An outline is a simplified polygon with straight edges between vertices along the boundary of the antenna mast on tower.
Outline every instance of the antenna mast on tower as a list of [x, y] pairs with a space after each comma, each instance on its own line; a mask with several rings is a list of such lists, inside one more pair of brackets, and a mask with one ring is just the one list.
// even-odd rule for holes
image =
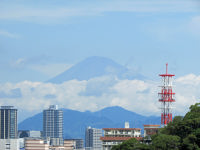
[[172, 106], [171, 108], [172, 102], [176, 102], [175, 101], [174, 97], [175, 93], [173, 93], [172, 88], [172, 77], [176, 75], [170, 74], [168, 74], [168, 62], [166, 65], [166, 72], [167, 73], [158, 75], [162, 77], [162, 81], [161, 92], [157, 94], [159, 94], [159, 102], [161, 102], [161, 124], [165, 126], [170, 122], [172, 121]]

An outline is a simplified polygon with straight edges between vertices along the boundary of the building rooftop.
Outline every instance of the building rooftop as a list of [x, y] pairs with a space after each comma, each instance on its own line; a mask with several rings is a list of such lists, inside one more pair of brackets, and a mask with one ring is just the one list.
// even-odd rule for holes
[[64, 139], [65, 141], [76, 140], [84, 140], [82, 139]]
[[103, 128], [103, 130], [142, 130], [139, 128]]
[[14, 106], [0, 106], [0, 109], [14, 109]]
[[142, 140], [142, 137], [101, 137], [100, 139], [103, 141], [123, 141], [128, 140], [132, 138], [134, 138], [138, 140]]
[[146, 130], [152, 130], [150, 129], [154, 130], [158, 130], [158, 128], [143, 128]]
[[51, 110], [58, 110], [58, 105], [50, 105], [49, 108]]
[[44, 138], [40, 137], [25, 137], [26, 140], [44, 140]]
[[160, 125], [142, 125], [145, 127], [158, 127], [159, 129]]

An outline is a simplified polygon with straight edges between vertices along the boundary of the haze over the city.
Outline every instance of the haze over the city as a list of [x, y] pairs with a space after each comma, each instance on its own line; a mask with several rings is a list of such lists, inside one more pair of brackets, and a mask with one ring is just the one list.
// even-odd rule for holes
[[[52, 1], [54, 0], [31, 0], [11, 1], [2, 0], [0, 3], [0, 67], [1, 71], [0, 76], [0, 105], [12, 105], [19, 109], [19, 112], [27, 112], [20, 114], [20, 121], [36, 113], [40, 112], [51, 104], [57, 104], [61, 107], [83, 111], [89, 110], [96, 111], [109, 106], [119, 106], [143, 115], [155, 115], [159, 116], [160, 112], [158, 99], [159, 85], [161, 85], [159, 74], [165, 73], [165, 64], [169, 63], [169, 73], [175, 74], [174, 87], [174, 92], [176, 92], [176, 101], [173, 113], [177, 115], [184, 115], [190, 105], [200, 101], [199, 93], [200, 89], [200, 71], [199, 67], [200, 61], [200, 2], [197, 0], [176, 0], [172, 1], [168, 0], [163, 1], [155, 0], [150, 1], [146, 0], [113, 0], [109, 1], [103, 0], [99, 1], [95, 0], [76, 1], [64, 0]], [[69, 69], [74, 70], [67, 72], [69, 77], [68, 80], [58, 83], [52, 82], [47, 82]], [[93, 65], [90, 70], [86, 70], [89, 65], [86, 62]]]

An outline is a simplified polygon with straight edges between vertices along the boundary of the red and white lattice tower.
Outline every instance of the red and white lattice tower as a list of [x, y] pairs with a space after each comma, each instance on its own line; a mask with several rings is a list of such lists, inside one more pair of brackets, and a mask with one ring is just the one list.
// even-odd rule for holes
[[159, 102], [161, 102], [161, 124], [165, 126], [170, 122], [172, 121], [172, 108], [171, 106], [174, 101], [175, 103], [175, 101], [174, 97], [175, 93], [173, 93], [172, 88], [172, 77], [176, 75], [170, 74], [168, 74], [168, 64], [166, 64], [166, 72], [167, 73], [158, 75], [162, 77], [162, 81], [161, 92], [157, 94], [159, 94]]

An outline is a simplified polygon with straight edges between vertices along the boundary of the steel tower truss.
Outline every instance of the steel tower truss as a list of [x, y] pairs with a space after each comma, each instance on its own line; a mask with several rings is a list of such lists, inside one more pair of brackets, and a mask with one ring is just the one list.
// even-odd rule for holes
[[162, 77], [162, 82], [161, 91], [162, 92], [158, 93], [159, 97], [159, 102], [161, 102], [161, 124], [165, 126], [170, 122], [172, 121], [172, 107], [171, 107], [173, 102], [175, 102], [174, 95], [175, 97], [175, 93], [173, 93], [172, 88], [172, 77], [176, 75], [170, 74], [168, 74], [168, 64], [166, 64], [166, 72], [167, 73], [158, 75]]

